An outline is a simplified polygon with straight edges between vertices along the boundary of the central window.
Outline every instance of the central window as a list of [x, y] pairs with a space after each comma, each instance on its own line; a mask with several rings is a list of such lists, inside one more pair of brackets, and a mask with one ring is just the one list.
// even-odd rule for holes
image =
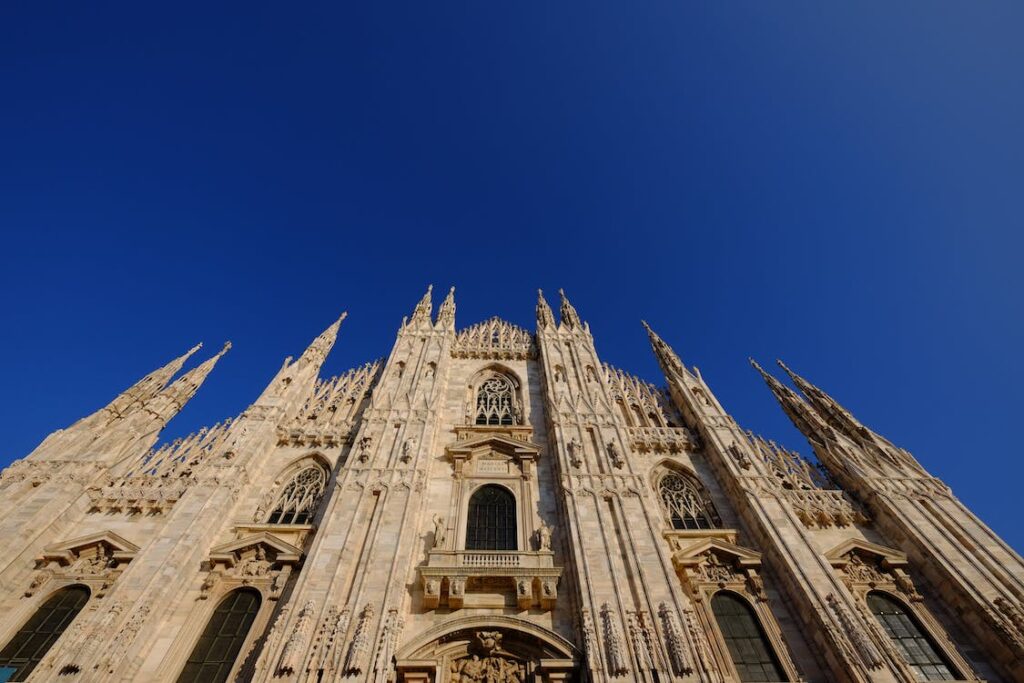
[[513, 494], [503, 487], [495, 485], [484, 485], [471, 496], [468, 508], [466, 546], [466, 550], [517, 550], [516, 502]]
[[482, 383], [477, 392], [475, 425], [511, 425], [517, 422], [514, 407], [514, 389], [510, 380], [503, 375], [495, 374]]
[[673, 528], [678, 530], [719, 528], [721, 523], [712, 503], [693, 480], [674, 471], [662, 477], [658, 485], [658, 492]]

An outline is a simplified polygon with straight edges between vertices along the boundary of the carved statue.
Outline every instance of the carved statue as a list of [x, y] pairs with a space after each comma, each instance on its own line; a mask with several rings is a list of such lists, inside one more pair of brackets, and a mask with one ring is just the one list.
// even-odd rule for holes
[[614, 467], [620, 469], [624, 466], [624, 462], [614, 442], [609, 442], [607, 445], [607, 451]]
[[495, 650], [500, 648], [503, 637], [502, 633], [498, 631], [480, 631], [475, 634], [482, 650], [489, 655]]
[[541, 524], [537, 531], [538, 545], [538, 550], [544, 551], [551, 550], [552, 528], [542, 521]]
[[446, 538], [445, 520], [443, 516], [435, 514], [433, 517], [434, 530], [433, 531], [433, 548], [442, 548]]
[[583, 462], [581, 457], [582, 453], [582, 445], [574, 436], [568, 444], [567, 447], [571, 465], [578, 468], [582, 466]]
[[406, 439], [402, 446], [401, 460], [406, 463], [410, 461], [415, 450], [416, 442], [416, 437], [411, 437]]

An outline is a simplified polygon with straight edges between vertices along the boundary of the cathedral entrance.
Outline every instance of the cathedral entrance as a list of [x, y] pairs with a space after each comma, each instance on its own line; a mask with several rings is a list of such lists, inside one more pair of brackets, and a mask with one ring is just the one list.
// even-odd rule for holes
[[480, 624], [462, 626], [449, 625], [448, 632], [431, 637], [438, 629], [433, 629], [407, 646], [396, 658], [401, 681], [420, 683], [543, 683], [571, 680], [577, 663], [574, 647], [552, 632], [516, 619], [506, 618], [501, 622], [520, 622], [515, 625], [529, 629], [512, 628], [506, 623], [496, 623], [492, 620], [472, 619]]

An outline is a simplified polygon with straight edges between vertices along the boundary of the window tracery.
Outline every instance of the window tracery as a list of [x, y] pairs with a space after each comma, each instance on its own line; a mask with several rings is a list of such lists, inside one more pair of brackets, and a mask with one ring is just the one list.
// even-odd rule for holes
[[673, 528], [682, 530], [687, 529], [708, 529], [721, 527], [721, 521], [713, 504], [699, 487], [692, 479], [677, 472], [668, 472], [658, 482], [658, 493]]
[[280, 493], [267, 521], [271, 524], [307, 524], [312, 521], [326, 488], [327, 474], [323, 467], [312, 462], [298, 471]]
[[494, 373], [479, 385], [476, 396], [476, 402], [475, 425], [511, 425], [520, 423], [520, 411], [516, 403], [514, 386], [509, 378], [501, 374]]

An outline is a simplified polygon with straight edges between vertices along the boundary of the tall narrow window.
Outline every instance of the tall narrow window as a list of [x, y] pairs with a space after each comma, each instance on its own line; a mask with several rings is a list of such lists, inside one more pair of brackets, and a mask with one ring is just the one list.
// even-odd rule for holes
[[517, 550], [516, 512], [514, 496], [504, 487], [493, 485], [485, 485], [472, 495], [468, 508], [466, 549], [481, 550]]
[[777, 661], [758, 621], [750, 606], [741, 598], [726, 592], [717, 592], [711, 600], [712, 610], [740, 680], [744, 682], [777, 682], [787, 680]]
[[477, 391], [475, 425], [512, 425], [519, 421], [515, 405], [515, 392], [511, 381], [505, 376], [498, 374], [494, 374], [483, 382]]
[[698, 489], [698, 485], [688, 477], [675, 472], [670, 472], [661, 478], [658, 484], [658, 493], [665, 508], [673, 529], [706, 529], [719, 527], [721, 522], [711, 501]]
[[89, 600], [90, 591], [82, 586], [72, 586], [60, 590], [49, 598], [18, 631], [0, 653], [0, 681], [24, 681]]
[[327, 476], [326, 471], [319, 464], [312, 464], [299, 470], [291, 479], [282, 491], [268, 519], [269, 524], [307, 524], [312, 521], [324, 492]]
[[923, 631], [914, 617], [898, 602], [882, 593], [872, 592], [867, 595], [867, 604], [889, 637], [914, 671], [918, 679], [923, 681], [942, 680], [955, 680], [956, 678], [951, 668], [930, 639]]
[[260, 607], [261, 599], [258, 591], [244, 588], [230, 592], [218, 605], [199, 639], [178, 679], [178, 683], [222, 683], [227, 680]]

